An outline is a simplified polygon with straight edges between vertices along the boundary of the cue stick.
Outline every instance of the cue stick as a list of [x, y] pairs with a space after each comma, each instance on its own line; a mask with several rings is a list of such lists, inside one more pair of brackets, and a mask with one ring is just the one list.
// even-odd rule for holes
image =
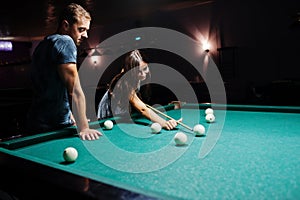
[[177, 123], [186, 128], [190, 130], [191, 131], [193, 131], [193, 129], [187, 125], [179, 121], [178, 121], [162, 112], [155, 108], [149, 105], [145, 104], [147, 107], [156, 112], [160, 114], [169, 119], [177, 121]]

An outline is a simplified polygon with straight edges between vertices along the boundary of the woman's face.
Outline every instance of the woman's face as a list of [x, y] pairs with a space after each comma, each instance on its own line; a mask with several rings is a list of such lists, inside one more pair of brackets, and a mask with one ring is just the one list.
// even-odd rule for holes
[[147, 76], [148, 72], [149, 74], [149, 69], [148, 64], [143, 61], [141, 61], [139, 66], [138, 75], [138, 79], [141, 81], [145, 80]]

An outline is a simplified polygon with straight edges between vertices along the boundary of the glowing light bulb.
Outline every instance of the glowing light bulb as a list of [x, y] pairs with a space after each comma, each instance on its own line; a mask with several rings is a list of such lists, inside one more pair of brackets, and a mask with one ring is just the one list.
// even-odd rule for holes
[[207, 52], [209, 52], [210, 48], [210, 44], [207, 42], [206, 41], [203, 45], [203, 50]]

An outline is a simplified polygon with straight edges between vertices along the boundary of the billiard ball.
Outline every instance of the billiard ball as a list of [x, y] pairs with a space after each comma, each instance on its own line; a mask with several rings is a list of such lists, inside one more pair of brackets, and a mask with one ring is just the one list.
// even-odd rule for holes
[[63, 153], [63, 157], [66, 162], [75, 162], [78, 156], [78, 154], [77, 150], [73, 147], [68, 147], [64, 149]]
[[114, 126], [112, 121], [110, 120], [106, 120], [104, 123], [104, 128], [109, 130], [113, 128], [113, 126]]
[[198, 124], [194, 126], [193, 130], [196, 135], [196, 136], [200, 136], [205, 135], [205, 127], [203, 125], [199, 124]]
[[160, 132], [162, 128], [160, 124], [156, 122], [154, 123], [152, 123], [151, 128], [151, 132], [155, 134]]
[[208, 114], [214, 114], [214, 110], [211, 108], [207, 108], [205, 111], [206, 116]]
[[178, 146], [185, 145], [187, 142], [187, 135], [182, 132], [177, 132], [174, 137], [174, 140], [177, 146], [178, 144]]
[[205, 117], [206, 122], [211, 123], [215, 121], [215, 117], [214, 114], [207, 114]]

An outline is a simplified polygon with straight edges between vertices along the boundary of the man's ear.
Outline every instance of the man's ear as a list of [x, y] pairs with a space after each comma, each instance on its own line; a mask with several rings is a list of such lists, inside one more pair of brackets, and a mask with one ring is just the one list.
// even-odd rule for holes
[[68, 30], [69, 26], [69, 24], [67, 20], [63, 20], [62, 22], [62, 26], [65, 31]]

